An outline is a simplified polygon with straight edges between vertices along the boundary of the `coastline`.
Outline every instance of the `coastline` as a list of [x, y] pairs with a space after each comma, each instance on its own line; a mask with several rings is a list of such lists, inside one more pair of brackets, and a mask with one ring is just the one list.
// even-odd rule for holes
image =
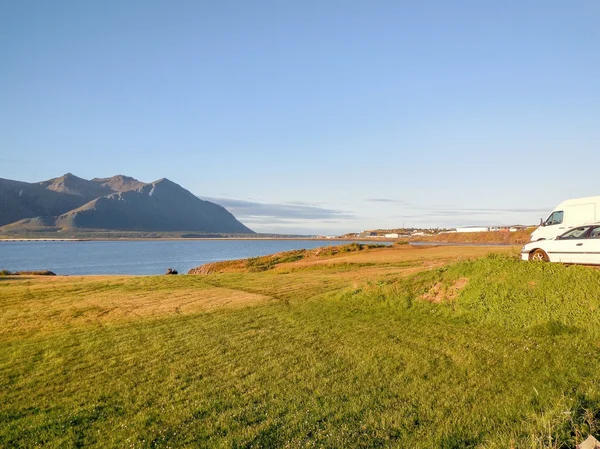
[[[276, 265], [291, 266], [311, 264], [336, 263], [342, 262], [349, 258], [358, 262], [365, 257], [369, 262], [372, 257], [379, 263], [388, 263], [397, 258], [403, 260], [408, 255], [418, 255], [420, 261], [422, 255], [452, 254], [451, 258], [458, 254], [464, 257], [473, 257], [493, 251], [505, 252], [516, 251], [519, 247], [515, 245], [473, 244], [432, 244], [382, 245], [377, 248], [372, 248], [345, 250], [343, 246], [353, 246], [347, 243], [343, 245], [314, 247], [306, 250], [293, 249], [251, 257], [231, 258], [203, 262], [188, 269], [179, 270], [179, 275], [206, 274], [199, 269], [205, 266], [218, 267], [218, 272], [244, 272], [263, 271], [261, 264], [267, 266], [266, 270], [270, 270]], [[0, 270], [0, 277], [25, 278], [52, 278], [56, 279], [65, 278], [73, 279], [82, 278], [88, 279], [93, 278], [101, 279], [106, 278], [156, 277], [161, 278], [165, 276], [165, 272], [155, 273], [103, 273], [99, 272], [85, 273], [61, 273], [59, 269], [49, 270], [45, 268], [28, 268], [21, 270]], [[38, 274], [33, 271], [52, 271], [52, 276]], [[325, 248], [342, 249], [337, 251], [321, 253]], [[253, 259], [252, 267], [246, 263]], [[297, 257], [299, 254], [306, 254], [306, 257]], [[437, 256], [432, 258], [437, 261]]]
[[109, 241], [113, 242], [120, 241], [217, 241], [228, 240], [251, 241], [310, 241], [345, 242], [349, 241], [366, 242], [394, 242], [399, 239], [383, 238], [372, 239], [364, 238], [353, 238], [335, 239], [319, 237], [257, 237], [253, 238], [243, 237], [216, 237], [196, 238], [168, 237], [158, 237], [154, 238], [148, 237], [142, 237], [138, 238], [132, 237], [124, 238], [0, 238], [0, 242], [38, 242], [61, 241], [67, 242], [88, 241]]
[[[288, 251], [307, 250], [318, 248], [358, 245], [358, 242], [323, 239], [279, 239], [271, 238], [253, 239], [215, 238], [205, 241], [194, 240], [188, 242], [172, 239], [134, 240], [110, 240], [78, 241], [25, 240], [17, 241], [4, 239], [5, 245], [0, 244], [0, 251], [3, 255], [0, 268], [10, 271], [50, 270], [58, 274], [73, 275], [95, 275], [112, 274], [151, 275], [163, 274], [169, 266], [182, 273], [202, 264], [219, 261], [259, 257]], [[391, 242], [378, 242], [382, 246], [391, 245]]]

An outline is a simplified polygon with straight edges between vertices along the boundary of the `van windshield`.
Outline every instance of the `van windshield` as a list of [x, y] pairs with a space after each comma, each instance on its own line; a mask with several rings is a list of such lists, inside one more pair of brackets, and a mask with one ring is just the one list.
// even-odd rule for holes
[[545, 222], [545, 226], [547, 226], [561, 224], [563, 221], [564, 212], [562, 211], [554, 211], [548, 218]]

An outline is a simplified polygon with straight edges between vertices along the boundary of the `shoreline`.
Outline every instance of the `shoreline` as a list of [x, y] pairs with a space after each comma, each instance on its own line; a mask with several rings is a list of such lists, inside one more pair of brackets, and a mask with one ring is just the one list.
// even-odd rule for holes
[[[417, 244], [410, 244], [397, 246], [393, 245], [386, 245], [375, 249], [382, 250], [387, 254], [395, 253], [405, 253], [405, 250], [410, 252], [421, 249], [444, 251], [448, 251], [452, 248], [457, 251], [463, 251], [467, 250], [469, 255], [471, 255], [485, 249], [503, 252], [510, 248], [518, 249], [520, 245], [506, 244], [469, 244], [451, 243], [447, 244], [431, 243], [425, 243], [413, 242]], [[149, 277], [155, 277], [160, 278], [168, 275], [164, 273], [118, 273], [89, 273], [83, 274], [79, 273], [71, 274], [67, 274], [53, 271], [54, 276], [43, 275], [39, 275], [32, 273], [19, 273], [19, 271], [42, 271], [45, 269], [28, 270], [16, 270], [9, 274], [4, 274], [0, 272], [0, 277], [22, 278], [29, 277], [54, 279], [69, 278], [103, 278], [138, 277], [142, 278]], [[250, 258], [242, 258], [214, 260], [216, 261], [207, 262], [192, 268], [198, 268], [205, 265], [216, 263], [242, 261]], [[190, 275], [187, 269], [182, 271], [175, 277], [186, 276]], [[281, 253], [273, 253], [260, 256], [256, 256], [263, 258], [276, 255]], [[351, 256], [356, 253], [342, 254], [345, 256]], [[317, 247], [313, 249], [325, 247]], [[296, 250], [289, 250], [292, 252]]]
[[46, 242], [53, 241], [70, 242], [93, 241], [108, 241], [112, 242], [125, 241], [204, 241], [208, 240], [213, 241], [231, 240], [250, 241], [268, 241], [272, 240], [295, 241], [306, 241], [349, 242], [395, 242], [400, 240], [389, 238], [378, 238], [374, 239], [362, 238], [337, 239], [313, 237], [264, 237], [248, 238], [228, 237], [186, 238], [178, 237], [136, 238], [133, 237], [129, 238], [0, 238], [0, 242]]

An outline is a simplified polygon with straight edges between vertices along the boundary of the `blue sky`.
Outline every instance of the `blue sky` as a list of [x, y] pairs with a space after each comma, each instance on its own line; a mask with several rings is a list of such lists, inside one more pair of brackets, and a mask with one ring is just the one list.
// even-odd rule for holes
[[600, 194], [600, 133], [600, 2], [594, 1], [264, 1], [21, 1], [0, 2], [0, 177], [34, 182], [71, 172], [85, 178], [126, 174], [144, 181], [167, 177], [203, 198], [216, 199], [254, 230], [268, 232], [336, 233], [387, 227], [535, 223], [565, 198]]

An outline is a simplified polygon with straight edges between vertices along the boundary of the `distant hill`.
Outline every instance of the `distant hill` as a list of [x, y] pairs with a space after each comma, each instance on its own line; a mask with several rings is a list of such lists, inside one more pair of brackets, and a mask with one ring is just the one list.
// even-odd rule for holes
[[191, 231], [209, 233], [254, 233], [224, 208], [216, 204], [200, 199], [179, 185], [164, 178], [151, 183], [144, 183], [133, 178], [121, 175], [108, 178], [83, 179], [69, 173], [60, 177], [37, 183], [28, 183], [0, 178], [0, 229], [9, 230], [50, 228], [65, 229], [81, 228], [132, 231]]

